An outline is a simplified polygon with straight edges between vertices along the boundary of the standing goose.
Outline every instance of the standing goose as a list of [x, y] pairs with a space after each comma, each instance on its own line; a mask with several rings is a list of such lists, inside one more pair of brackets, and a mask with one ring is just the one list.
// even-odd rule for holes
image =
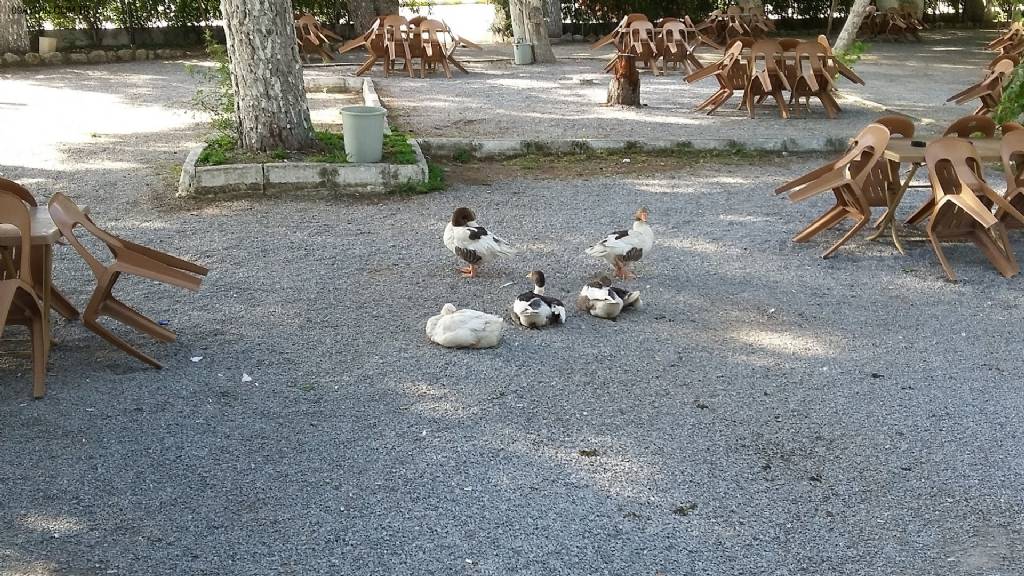
[[630, 263], [638, 261], [652, 249], [654, 237], [653, 232], [647, 222], [648, 216], [648, 208], [641, 208], [634, 214], [634, 221], [631, 229], [614, 232], [593, 246], [586, 250], [587, 254], [603, 259], [615, 268], [615, 276], [621, 279], [636, 278], [629, 268]]
[[615, 320], [625, 307], [641, 306], [640, 291], [628, 291], [624, 289], [612, 286], [609, 278], [603, 276], [599, 279], [591, 282], [584, 286], [577, 300], [577, 308], [587, 312], [596, 317]]
[[527, 276], [534, 284], [534, 289], [519, 295], [513, 303], [512, 309], [514, 316], [522, 326], [529, 328], [538, 328], [553, 324], [564, 324], [566, 317], [566, 311], [564, 305], [560, 300], [543, 295], [546, 281], [543, 271], [533, 271]]
[[477, 268], [480, 264], [494, 259], [499, 256], [507, 256], [515, 253], [515, 249], [503, 239], [490, 233], [476, 222], [476, 217], [472, 210], [461, 206], [454, 211], [450, 221], [445, 228], [443, 239], [447, 248], [469, 265], [459, 269], [463, 276], [471, 278], [476, 277]]

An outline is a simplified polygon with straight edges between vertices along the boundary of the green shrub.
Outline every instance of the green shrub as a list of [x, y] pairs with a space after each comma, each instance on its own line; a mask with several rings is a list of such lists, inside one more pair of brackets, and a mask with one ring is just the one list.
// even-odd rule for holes
[[1001, 99], [996, 109], [995, 117], [996, 123], [1001, 123], [1018, 120], [1024, 112], [1024, 63], [1016, 67], [1010, 81], [1005, 88]]

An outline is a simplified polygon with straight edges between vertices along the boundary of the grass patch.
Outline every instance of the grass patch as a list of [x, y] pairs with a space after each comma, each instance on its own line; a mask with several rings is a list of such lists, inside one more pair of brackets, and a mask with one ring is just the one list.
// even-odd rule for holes
[[426, 182], [418, 183], [407, 182], [400, 184], [390, 191], [397, 194], [417, 195], [444, 190], [446, 186], [445, 172], [443, 167], [432, 163], [428, 163], [428, 178]]
[[[221, 133], [209, 139], [206, 147], [198, 159], [197, 166], [211, 166], [231, 164], [290, 162], [318, 162], [336, 164], [348, 163], [342, 134], [328, 131], [315, 131], [316, 146], [313, 150], [297, 151], [289, 151], [280, 149], [267, 153], [258, 153], [238, 149], [236, 139], [229, 134]], [[406, 133], [396, 131], [384, 136], [382, 163], [414, 165], [417, 160], [415, 151]]]

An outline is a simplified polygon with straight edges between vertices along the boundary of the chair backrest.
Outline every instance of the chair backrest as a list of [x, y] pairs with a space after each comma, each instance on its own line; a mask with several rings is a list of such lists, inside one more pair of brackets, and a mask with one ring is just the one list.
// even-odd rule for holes
[[442, 22], [430, 19], [421, 20], [417, 28], [419, 37], [425, 41], [429, 41], [436, 44], [441, 44], [441, 40], [448, 31], [447, 26]]
[[16, 182], [0, 177], [0, 191], [5, 191], [13, 194], [30, 206], [34, 207], [38, 205], [34, 195], [28, 190]]
[[648, 17], [642, 13], [630, 13], [623, 18], [622, 25], [624, 27], [629, 27], [633, 23], [639, 21], [649, 21]]
[[726, 14], [729, 16], [739, 16], [743, 14], [742, 8], [736, 5], [732, 5], [727, 8]]
[[783, 51], [792, 51], [796, 49], [803, 41], [797, 38], [780, 38], [776, 40]]
[[805, 64], [810, 69], [813, 74], [823, 75], [826, 74], [825, 67], [827, 63], [828, 53], [824, 47], [815, 41], [800, 42], [793, 50], [795, 57], [797, 75], [803, 75]]
[[1012, 122], [1006, 122], [1000, 125], [1000, 130], [1004, 137], [1009, 133], [1016, 130], [1020, 130], [1024, 128], [1020, 123], [1011, 121]]
[[683, 22], [676, 20], [667, 22], [662, 25], [662, 38], [666, 44], [677, 43], [685, 43], [687, 39], [687, 27]]
[[850, 175], [867, 197], [869, 205], [879, 205], [879, 199], [885, 200], [885, 182], [883, 172], [875, 168], [881, 165], [879, 161], [889, 142], [889, 133], [887, 128], [883, 125], [872, 123], [867, 126], [852, 140], [850, 148], [846, 154], [835, 162], [834, 168], [847, 167]]
[[926, 147], [925, 158], [929, 168], [929, 177], [936, 195], [936, 199], [947, 194], [958, 194], [970, 188], [970, 184], [977, 181], [985, 182], [982, 175], [982, 164], [975, 148], [969, 141], [956, 137], [945, 137], [933, 141]]
[[51, 218], [64, 237], [86, 262], [99, 280], [106, 271], [107, 267], [87, 249], [75, 235], [75, 228], [81, 227], [106, 245], [115, 258], [126, 248], [119, 238], [101, 229], [67, 196], [58, 192], [51, 197], [48, 207]]
[[891, 136], [898, 136], [904, 138], [912, 138], [915, 133], [915, 125], [911, 119], [903, 116], [891, 115], [878, 118], [873, 122], [885, 126], [889, 131]]
[[1024, 184], [1024, 130], [1012, 130], [1005, 134], [1001, 142], [1001, 158], [1008, 191]]
[[33, 285], [31, 271], [31, 258], [27, 256], [31, 253], [31, 217], [28, 207], [18, 194], [4, 190], [0, 190], [0, 227], [12, 226], [18, 231], [20, 238], [20, 264], [18, 270], [19, 278], [28, 285]]
[[390, 15], [381, 17], [379, 28], [383, 31], [386, 41], [392, 41], [397, 38], [401, 38], [405, 32], [409, 31], [409, 25], [407, 20], [403, 17], [399, 15]]
[[997, 126], [994, 120], [988, 116], [976, 115], [969, 115], [961, 118], [952, 123], [943, 134], [945, 136], [957, 136], [961, 138], [969, 138], [978, 133], [982, 134], [984, 138], [990, 138], [994, 137]]
[[[749, 63], [749, 67], [752, 73], [759, 70], [763, 70], [772, 73], [779, 72], [777, 63], [782, 54], [782, 49], [777, 41], [773, 39], [763, 39], [755, 42], [750, 48]], [[763, 61], [763, 65], [758, 63]]]
[[995, 57], [989, 64], [987, 67], [988, 70], [995, 70], [996, 66], [1000, 65], [1003, 62], [1009, 62], [1011, 69], [1019, 64], [1019, 56], [1008, 54], [1004, 54]]

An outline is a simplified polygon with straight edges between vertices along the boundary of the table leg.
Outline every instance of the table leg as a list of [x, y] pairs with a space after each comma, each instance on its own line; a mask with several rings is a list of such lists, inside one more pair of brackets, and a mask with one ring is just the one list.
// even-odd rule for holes
[[890, 197], [890, 202], [886, 213], [880, 223], [879, 229], [867, 238], [870, 240], [875, 240], [884, 233], [886, 226], [891, 227], [891, 233], [895, 246], [901, 254], [905, 254], [905, 249], [899, 237], [897, 227], [895, 220], [896, 210], [901, 202], [904, 195], [921, 165], [920, 163], [913, 163], [905, 180], [896, 194]]

